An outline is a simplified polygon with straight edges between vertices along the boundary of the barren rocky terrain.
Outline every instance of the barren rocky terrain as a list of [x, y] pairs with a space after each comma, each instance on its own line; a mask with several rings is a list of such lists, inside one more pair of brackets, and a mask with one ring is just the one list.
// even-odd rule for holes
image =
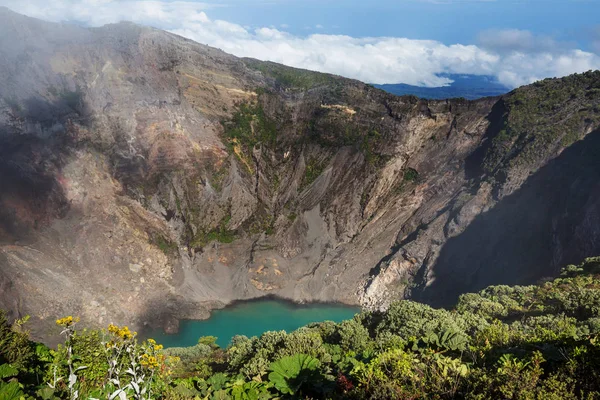
[[201, 318], [235, 300], [273, 295], [300, 301], [335, 301], [382, 309], [394, 298], [411, 297], [439, 306], [451, 304], [459, 294], [494, 284], [528, 284], [555, 275], [562, 266], [600, 252], [600, 71], [542, 81], [494, 99], [425, 101], [411, 96], [397, 97], [360, 82], [234, 56], [163, 31], [125, 23], [90, 29], [35, 20], [0, 8], [0, 306], [15, 315], [35, 314], [34, 337], [47, 339], [58, 316], [78, 314], [89, 327], [113, 323], [175, 329], [179, 318]]

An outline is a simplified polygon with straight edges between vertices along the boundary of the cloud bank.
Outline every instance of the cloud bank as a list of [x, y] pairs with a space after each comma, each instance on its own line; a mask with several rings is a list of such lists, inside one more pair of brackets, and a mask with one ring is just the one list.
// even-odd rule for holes
[[342, 35], [313, 34], [303, 38], [271, 27], [251, 29], [222, 20], [211, 19], [207, 14], [216, 4], [186, 1], [148, 0], [0, 0], [0, 4], [26, 15], [52, 21], [75, 21], [92, 27], [127, 20], [164, 29], [199, 42], [216, 47], [240, 57], [250, 57], [277, 62], [296, 67], [337, 74], [371, 83], [404, 83], [422, 86], [442, 86], [451, 82], [437, 74], [444, 73], [492, 75], [508, 87], [515, 87], [548, 77], [558, 77], [600, 68], [600, 55], [583, 51], [568, 43], [559, 43], [548, 37], [537, 36], [528, 31], [516, 30], [501, 30], [482, 32], [476, 45], [447, 45], [436, 41], [389, 37], [376, 37], [358, 38]]

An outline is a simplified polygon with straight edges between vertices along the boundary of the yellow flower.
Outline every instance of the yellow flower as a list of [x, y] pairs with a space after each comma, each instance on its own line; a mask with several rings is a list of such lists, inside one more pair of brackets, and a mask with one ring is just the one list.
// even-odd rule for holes
[[131, 339], [133, 336], [133, 334], [132, 334], [127, 326], [125, 326], [119, 330], [118, 335], [119, 336], [124, 339]]
[[148, 355], [149, 354], [143, 354], [140, 361], [140, 364], [145, 367], [151, 369], [158, 367], [158, 360], [156, 357]]
[[136, 335], [136, 332], [131, 332], [127, 326], [124, 326], [121, 328], [111, 323], [108, 327], [108, 332], [124, 340], [131, 339]]
[[60, 326], [68, 327], [79, 321], [79, 318], [75, 318], [72, 316], [69, 316], [59, 319], [56, 320], [56, 324]]

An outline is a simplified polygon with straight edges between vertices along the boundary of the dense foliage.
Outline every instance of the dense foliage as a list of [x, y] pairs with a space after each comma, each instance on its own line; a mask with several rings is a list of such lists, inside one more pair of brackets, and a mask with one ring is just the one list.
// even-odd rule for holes
[[436, 309], [411, 301], [397, 301], [385, 312], [364, 312], [343, 323], [324, 322], [311, 324], [294, 332], [267, 332], [255, 338], [236, 336], [225, 350], [217, 346], [214, 337], [204, 337], [193, 347], [164, 349], [152, 340], [140, 341], [125, 327], [110, 326], [107, 331], [76, 331], [73, 317], [58, 320], [67, 341], [55, 351], [29, 341], [21, 319], [10, 326], [4, 315], [0, 315], [0, 399], [38, 398], [87, 398], [244, 399], [293, 398], [446, 399], [600, 399], [600, 257], [587, 259], [581, 266], [568, 266], [558, 279], [531, 286], [492, 286], [480, 292], [463, 295], [453, 310]]

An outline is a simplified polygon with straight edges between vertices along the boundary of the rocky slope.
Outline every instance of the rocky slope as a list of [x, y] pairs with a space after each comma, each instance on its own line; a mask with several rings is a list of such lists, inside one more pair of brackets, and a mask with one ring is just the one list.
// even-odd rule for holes
[[177, 318], [200, 318], [236, 299], [275, 295], [301, 301], [337, 301], [384, 308], [392, 298], [411, 296], [438, 305], [448, 304], [460, 293], [495, 284], [529, 283], [555, 274], [562, 265], [600, 252], [600, 72], [537, 83], [496, 99], [427, 101], [411, 97], [397, 97], [356, 81], [233, 56], [165, 32], [126, 23], [88, 29], [30, 19], [0, 8], [0, 305], [15, 314], [36, 314], [35, 337], [48, 337], [57, 316], [76, 313], [87, 324], [161, 325], [175, 329]]

